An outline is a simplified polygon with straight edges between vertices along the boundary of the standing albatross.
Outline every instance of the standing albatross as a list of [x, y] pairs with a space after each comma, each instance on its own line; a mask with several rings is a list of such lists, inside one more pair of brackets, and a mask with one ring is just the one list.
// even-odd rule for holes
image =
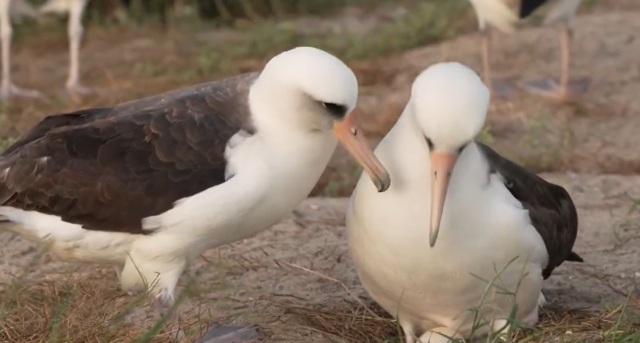
[[34, 241], [50, 242], [50, 250], [62, 259], [116, 265], [122, 288], [128, 291], [143, 290], [148, 285], [161, 305], [172, 304], [178, 279], [190, 260], [211, 248], [252, 236], [276, 223], [308, 195], [328, 163], [337, 145], [336, 137], [371, 176], [378, 190], [385, 191], [390, 183], [387, 172], [374, 156], [357, 126], [352, 113], [357, 101], [358, 87], [355, 73], [336, 57], [316, 48], [300, 47], [282, 53], [272, 58], [260, 73], [247, 74], [186, 88], [108, 108], [95, 108], [45, 118], [6, 150], [0, 157], [0, 213], [4, 221], [0, 229], [10, 230]]
[[[550, 183], [499, 155], [488, 147], [473, 140], [484, 125], [489, 102], [489, 91], [473, 71], [460, 63], [441, 63], [429, 67], [419, 75], [412, 86], [411, 97], [398, 121], [377, 147], [375, 154], [387, 169], [393, 182], [387, 192], [379, 194], [361, 177], [352, 196], [347, 215], [349, 248], [362, 283], [373, 299], [398, 319], [409, 343], [445, 341], [438, 333], [457, 338], [484, 334], [490, 329], [498, 329], [514, 319], [527, 325], [534, 325], [538, 319], [538, 304], [545, 303], [541, 291], [543, 281], [564, 261], [582, 261], [572, 250], [577, 235], [578, 215], [569, 194], [561, 187]], [[484, 327], [473, 332], [475, 314], [481, 320], [494, 321], [493, 328]], [[487, 282], [495, 279], [496, 271], [501, 271], [499, 279], [488, 288]], [[516, 318], [511, 318], [513, 306], [517, 304]], [[517, 291], [516, 298], [503, 293]]]
[[[469, 0], [474, 8], [482, 35], [482, 54], [484, 81], [489, 87], [490, 91], [493, 92], [493, 85], [490, 58], [491, 44], [491, 36], [488, 24], [504, 32], [513, 32], [518, 21], [528, 17], [541, 7], [549, 7], [543, 24], [560, 23], [561, 27], [559, 36], [561, 52], [560, 76], [558, 82], [548, 78], [524, 83], [525, 89], [541, 95], [566, 100], [572, 96], [572, 91], [569, 76], [571, 57], [571, 41], [573, 30], [573, 21], [578, 8], [582, 0]], [[514, 4], [518, 7], [517, 14], [508, 6]]]
[[[69, 13], [67, 30], [69, 42], [69, 72], [65, 87], [67, 92], [74, 97], [89, 94], [92, 90], [80, 84], [79, 77], [80, 62], [79, 53], [83, 32], [82, 17], [89, 0], [49, 0], [38, 9], [40, 13]], [[0, 0], [0, 36], [2, 55], [1, 59], [2, 65], [2, 77], [0, 87], [0, 99], [7, 99], [13, 97], [40, 97], [41, 93], [35, 90], [18, 87], [13, 83], [11, 75], [11, 52], [12, 28], [11, 21], [12, 13], [27, 13], [33, 16], [36, 12], [30, 6], [26, 0]]]

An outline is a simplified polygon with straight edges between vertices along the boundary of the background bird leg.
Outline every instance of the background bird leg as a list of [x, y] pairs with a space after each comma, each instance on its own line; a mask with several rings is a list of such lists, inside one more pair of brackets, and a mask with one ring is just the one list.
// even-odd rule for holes
[[485, 27], [481, 29], [482, 41], [482, 55], [483, 71], [483, 75], [484, 81], [487, 86], [493, 95], [492, 74], [491, 65], [490, 61], [491, 51], [491, 33], [489, 27]]
[[559, 87], [558, 91], [558, 95], [563, 98], [568, 96], [570, 91], [569, 88], [569, 72], [571, 60], [571, 44], [573, 33], [571, 26], [568, 23], [564, 22], [561, 28], [560, 36], [561, 58], [561, 71]]
[[79, 72], [80, 64], [79, 51], [84, 29], [82, 23], [83, 13], [86, 7], [87, 1], [74, 1], [69, 9], [68, 27], [69, 47], [70, 62], [69, 67], [69, 74], [66, 84], [66, 88], [70, 95], [74, 96], [90, 94], [92, 90], [80, 84], [79, 79]]
[[572, 25], [567, 21], [563, 21], [559, 32], [560, 60], [560, 76], [558, 80], [552, 78], [548, 78], [526, 82], [524, 84], [525, 90], [544, 96], [564, 101], [572, 99], [579, 92], [584, 92], [588, 89], [589, 83], [589, 79], [570, 80], [571, 48], [573, 33]]
[[493, 99], [500, 98], [506, 98], [513, 92], [514, 88], [509, 83], [502, 80], [494, 80], [491, 66], [492, 46], [492, 34], [490, 26], [486, 26], [481, 29], [482, 41], [481, 45], [482, 55], [483, 81], [488, 88]]
[[31, 97], [39, 97], [41, 92], [34, 90], [19, 88], [12, 83], [11, 76], [11, 61], [10, 57], [11, 53], [12, 28], [11, 23], [10, 12], [11, 0], [0, 0], [0, 32], [2, 68], [2, 74], [0, 88], [0, 99], [7, 99], [14, 96]]

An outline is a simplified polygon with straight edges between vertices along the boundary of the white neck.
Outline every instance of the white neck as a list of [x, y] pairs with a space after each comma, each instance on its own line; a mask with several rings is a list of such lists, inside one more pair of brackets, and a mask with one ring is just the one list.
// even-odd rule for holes
[[227, 160], [227, 173], [234, 175], [229, 181], [185, 199], [166, 214], [171, 218], [189, 218], [190, 229], [203, 233], [197, 237], [200, 241], [198, 247], [190, 246], [192, 253], [198, 253], [206, 249], [252, 236], [278, 222], [308, 196], [326, 167], [335, 149], [337, 143], [330, 131], [304, 131], [301, 126], [288, 124], [279, 111], [287, 109], [275, 100], [262, 106], [254, 106], [260, 102], [255, 99], [256, 94], [250, 93], [250, 105], [256, 134], [246, 137], [239, 137], [236, 145], [228, 145], [224, 155]]
[[[297, 103], [295, 97], [287, 91], [283, 91], [281, 96], [274, 94], [275, 90], [267, 87], [267, 83], [261, 84], [257, 81], [252, 88], [249, 95], [249, 104], [252, 112], [253, 124], [256, 129], [255, 146], [261, 158], [268, 166], [267, 170], [270, 175], [260, 175], [261, 178], [268, 178], [270, 192], [280, 195], [276, 205], [279, 208], [291, 210], [310, 193], [328, 164], [335, 150], [337, 142], [331, 131], [330, 126], [324, 123], [318, 123], [320, 127], [309, 128], [309, 122], [302, 122], [306, 119], [315, 117], [311, 114], [303, 113], [304, 109], [298, 106], [305, 101]], [[321, 120], [322, 116], [316, 116]]]

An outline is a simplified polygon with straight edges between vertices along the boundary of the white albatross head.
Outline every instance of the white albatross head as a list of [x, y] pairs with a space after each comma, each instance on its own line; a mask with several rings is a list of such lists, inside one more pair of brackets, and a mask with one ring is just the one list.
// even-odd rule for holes
[[433, 65], [426, 69], [417, 77], [412, 86], [410, 103], [417, 122], [424, 135], [425, 142], [429, 146], [431, 165], [431, 192], [430, 245], [434, 247], [437, 237], [450, 178], [458, 156], [467, 145], [473, 141], [484, 125], [489, 104], [489, 91], [476, 73], [465, 65], [455, 62], [447, 62]]
[[251, 91], [272, 109], [271, 121], [280, 121], [284, 119], [290, 127], [307, 132], [332, 130], [338, 140], [363, 168], [375, 184], [379, 192], [385, 192], [390, 184], [389, 174], [373, 153], [357, 124], [353, 111], [356, 106], [358, 95], [358, 85], [356, 77], [352, 70], [338, 58], [322, 50], [310, 47], [299, 47], [278, 54], [267, 63]]

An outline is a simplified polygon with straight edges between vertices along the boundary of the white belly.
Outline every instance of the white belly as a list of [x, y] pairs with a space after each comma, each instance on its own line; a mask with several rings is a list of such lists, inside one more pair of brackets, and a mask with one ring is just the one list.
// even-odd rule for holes
[[[372, 298], [391, 314], [398, 317], [400, 324], [419, 335], [425, 331], [439, 327], [457, 328], [464, 337], [471, 333], [477, 311], [485, 321], [509, 318], [515, 304], [519, 306], [515, 320], [537, 318], [537, 303], [542, 284], [541, 270], [547, 259], [544, 244], [540, 236], [528, 222], [525, 211], [491, 196], [496, 194], [480, 194], [481, 189], [475, 196], [456, 191], [455, 186], [449, 192], [439, 236], [435, 247], [429, 248], [429, 199], [428, 186], [412, 184], [411, 189], [376, 195], [360, 185], [357, 189], [361, 194], [352, 199], [352, 211], [348, 212], [349, 245], [361, 282]], [[500, 189], [487, 189], [488, 192], [501, 192]], [[480, 203], [473, 198], [484, 198]], [[512, 293], [504, 296], [504, 290]]]

